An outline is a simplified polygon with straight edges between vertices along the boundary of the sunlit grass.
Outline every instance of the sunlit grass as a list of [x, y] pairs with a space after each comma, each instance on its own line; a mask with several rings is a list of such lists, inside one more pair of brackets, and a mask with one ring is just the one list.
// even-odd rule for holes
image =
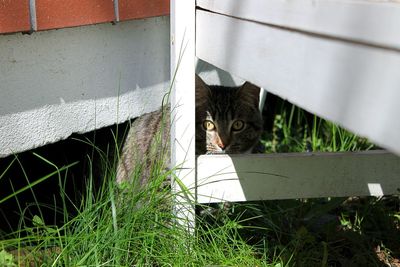
[[[173, 194], [167, 182], [175, 171], [165, 169], [165, 160], [161, 163], [152, 165], [150, 183], [138, 191], [133, 184], [116, 185], [115, 180], [116, 157], [110, 157], [109, 151], [101, 151], [88, 140], [83, 140], [87, 145], [94, 146], [94, 150], [101, 158], [102, 177], [93, 177], [92, 173], [87, 174], [86, 190], [78, 202], [72, 200], [65, 192], [65, 177], [69, 166], [58, 166], [38, 155], [43, 162], [54, 167], [55, 171], [37, 180], [58, 179], [62, 202], [54, 208], [54, 213], [61, 213], [64, 222], [60, 225], [47, 225], [41, 212], [30, 216], [24, 212], [23, 199], [20, 205], [21, 220], [17, 232], [2, 234], [0, 244], [0, 266], [7, 266], [68, 266], [203, 266], [212, 265], [235, 266], [268, 266], [263, 253], [246, 243], [237, 232], [243, 228], [239, 218], [231, 219], [224, 224], [215, 227], [203, 222], [198, 217], [197, 226], [192, 233], [179, 226], [186, 222], [176, 223], [181, 219], [175, 217], [172, 207]], [[27, 178], [27, 184], [23, 189], [35, 192], [35, 186], [39, 186], [39, 182], [30, 183]], [[18, 198], [19, 190], [1, 201], [6, 201], [10, 198]], [[141, 169], [137, 169], [133, 179], [139, 179]], [[35, 202], [39, 210], [43, 210], [43, 203]], [[100, 187], [95, 186], [96, 179], [101, 180]], [[1, 176], [8, 174], [6, 169]], [[17, 164], [17, 159], [11, 164]], [[49, 210], [48, 203], [45, 210]]]
[[265, 147], [267, 153], [274, 152], [309, 152], [313, 151], [330, 152], [356, 151], [373, 149], [374, 145], [365, 138], [360, 137], [342, 128], [331, 122], [320, 118], [315, 115], [310, 114], [294, 105], [288, 105], [286, 101], [279, 100], [276, 109], [273, 113], [273, 126], [271, 131], [264, 134], [262, 141]]

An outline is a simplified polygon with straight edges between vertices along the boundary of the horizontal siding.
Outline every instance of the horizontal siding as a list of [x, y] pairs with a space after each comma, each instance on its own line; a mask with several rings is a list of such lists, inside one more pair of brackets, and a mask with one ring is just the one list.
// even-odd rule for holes
[[367, 43], [375, 45], [400, 49], [400, 37], [399, 33], [400, 17], [400, 1], [373, 1], [367, 0], [351, 1], [335, 0], [325, 1], [303, 0], [290, 1], [278, 0], [248, 0], [244, 1], [228, 0], [198, 0], [197, 3], [199, 7], [218, 13], [239, 18], [275, 26], [338, 38]]
[[353, 42], [323, 37], [271, 26], [200, 10], [196, 14], [197, 21], [196, 38], [196, 54], [199, 58], [255, 84], [309, 111], [334, 122], [362, 136], [367, 137], [377, 144], [400, 154], [400, 119], [400, 106], [398, 102], [400, 98], [400, 74], [400, 51], [376, 47]]

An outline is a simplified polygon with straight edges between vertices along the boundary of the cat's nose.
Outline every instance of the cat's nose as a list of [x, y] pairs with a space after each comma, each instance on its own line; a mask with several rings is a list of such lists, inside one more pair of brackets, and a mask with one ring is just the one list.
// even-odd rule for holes
[[218, 137], [215, 141], [214, 143], [222, 150], [224, 151], [228, 146], [229, 144], [229, 140], [226, 138], [219, 136]]
[[226, 145], [221, 142], [217, 144], [219, 145], [218, 146], [223, 150], [226, 148]]

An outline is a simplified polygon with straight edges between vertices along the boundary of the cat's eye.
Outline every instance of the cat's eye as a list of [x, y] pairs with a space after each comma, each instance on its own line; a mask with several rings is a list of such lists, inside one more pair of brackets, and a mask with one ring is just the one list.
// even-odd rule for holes
[[242, 130], [245, 124], [242, 120], [236, 120], [232, 125], [232, 130], [237, 131], [238, 131]]
[[215, 129], [215, 127], [214, 123], [208, 120], [206, 120], [203, 122], [203, 126], [205, 130], [210, 131]]

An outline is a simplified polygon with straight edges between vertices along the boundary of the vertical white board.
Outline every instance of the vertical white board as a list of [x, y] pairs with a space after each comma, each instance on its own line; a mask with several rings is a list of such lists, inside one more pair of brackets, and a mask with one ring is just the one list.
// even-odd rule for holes
[[172, 180], [173, 191], [175, 195], [175, 211], [177, 215], [181, 220], [182, 225], [185, 225], [190, 232], [194, 226], [195, 180], [195, 60], [195, 0], [189, 0], [181, 1], [177, 0], [171, 0], [171, 81], [173, 84], [171, 102], [171, 164], [175, 171], [177, 178]]

